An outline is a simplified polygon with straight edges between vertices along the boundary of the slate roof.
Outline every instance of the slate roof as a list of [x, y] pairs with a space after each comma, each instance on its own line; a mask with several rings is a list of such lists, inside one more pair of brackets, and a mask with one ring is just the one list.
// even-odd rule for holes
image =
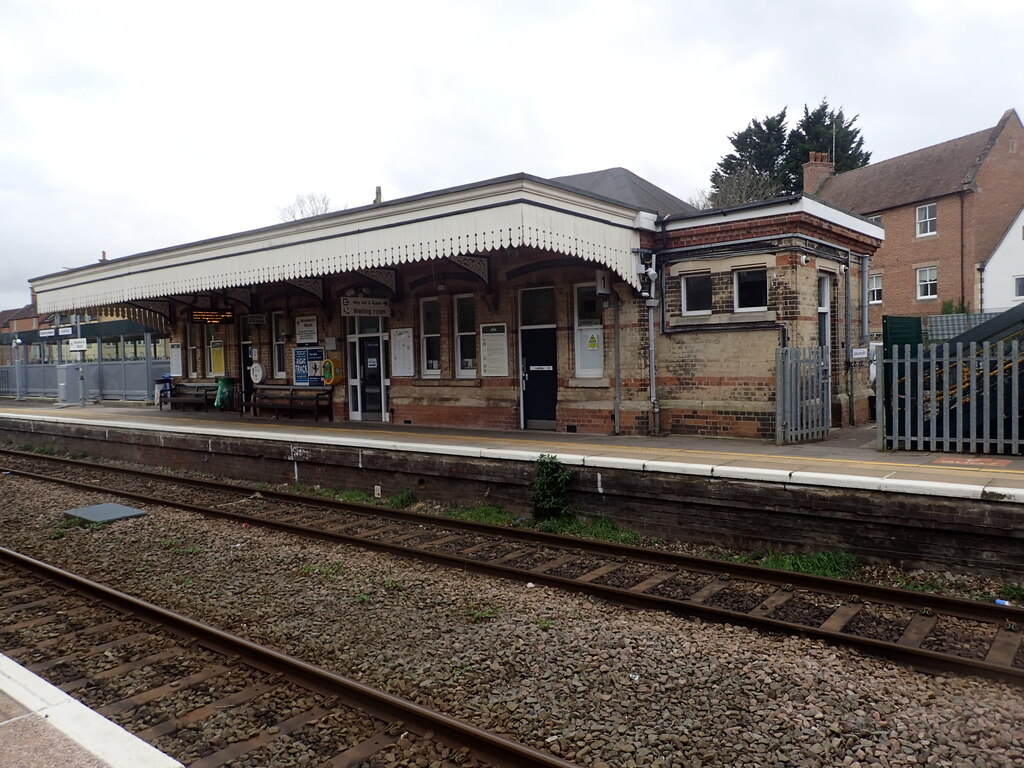
[[838, 206], [865, 215], [958, 192], [970, 187], [979, 168], [1007, 121], [1017, 115], [1014, 109], [1005, 112], [996, 126], [929, 147], [827, 178], [815, 193], [819, 197]]
[[639, 210], [657, 213], [661, 216], [695, 212], [696, 208], [625, 168], [617, 167], [598, 171], [551, 178], [549, 181], [626, 204]]

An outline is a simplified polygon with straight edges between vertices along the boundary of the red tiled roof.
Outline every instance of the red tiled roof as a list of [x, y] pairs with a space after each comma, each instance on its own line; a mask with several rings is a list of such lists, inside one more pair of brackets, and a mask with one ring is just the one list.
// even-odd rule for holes
[[1017, 113], [1011, 109], [1004, 114], [996, 126], [936, 145], [840, 174], [826, 179], [816, 192], [817, 196], [840, 207], [865, 215], [916, 202], [928, 200], [960, 191], [971, 183], [978, 168], [1009, 118]]

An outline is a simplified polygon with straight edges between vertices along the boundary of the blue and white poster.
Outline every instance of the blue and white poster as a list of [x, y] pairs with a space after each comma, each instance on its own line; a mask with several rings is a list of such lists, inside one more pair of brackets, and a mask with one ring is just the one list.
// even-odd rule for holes
[[296, 386], [324, 386], [323, 375], [324, 347], [305, 347], [293, 349], [293, 381]]

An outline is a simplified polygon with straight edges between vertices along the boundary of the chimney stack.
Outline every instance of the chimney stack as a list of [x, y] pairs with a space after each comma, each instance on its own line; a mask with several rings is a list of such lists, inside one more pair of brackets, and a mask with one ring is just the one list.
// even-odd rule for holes
[[802, 166], [803, 172], [803, 192], [809, 194], [815, 194], [826, 180], [834, 174], [834, 163], [829, 160], [829, 154], [825, 152], [817, 152], [811, 151], [809, 155], [809, 161]]

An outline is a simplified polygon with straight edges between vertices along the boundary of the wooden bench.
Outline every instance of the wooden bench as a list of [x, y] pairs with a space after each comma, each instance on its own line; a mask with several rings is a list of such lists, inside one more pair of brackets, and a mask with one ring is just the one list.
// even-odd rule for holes
[[325, 410], [330, 421], [334, 421], [331, 403], [332, 387], [273, 385], [255, 385], [250, 397], [242, 401], [241, 416], [248, 409], [254, 416], [258, 416], [261, 409], [273, 410], [275, 418], [279, 418], [281, 411], [287, 412], [290, 418], [295, 411], [312, 412], [316, 421], [318, 421], [321, 410]]
[[188, 404], [201, 406], [205, 412], [214, 404], [218, 388], [218, 384], [202, 383], [176, 382], [171, 384], [170, 389], [161, 389], [158, 403], [160, 411], [166, 403], [171, 410], [177, 402], [182, 408]]

